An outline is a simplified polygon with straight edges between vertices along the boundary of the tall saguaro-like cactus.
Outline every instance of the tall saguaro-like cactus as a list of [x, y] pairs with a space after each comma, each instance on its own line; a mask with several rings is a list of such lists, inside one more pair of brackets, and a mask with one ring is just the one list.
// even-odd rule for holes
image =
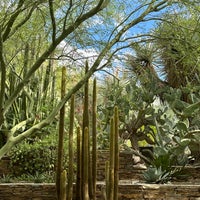
[[75, 98], [73, 94], [71, 98], [70, 113], [70, 119], [69, 136], [69, 164], [68, 177], [68, 181], [67, 196], [67, 200], [72, 200], [73, 196], [73, 165], [74, 159], [73, 142], [73, 135], [74, 119], [74, 106]]
[[109, 177], [108, 175], [109, 180], [107, 186], [108, 187], [107, 189], [108, 193], [107, 191], [108, 198], [109, 200], [113, 200], [114, 196], [114, 173], [115, 157], [115, 136], [114, 123], [114, 119], [112, 116], [110, 123], [110, 154], [109, 171]]
[[67, 175], [66, 170], [63, 170], [61, 174], [61, 178], [60, 181], [61, 179], [60, 188], [60, 200], [66, 200], [66, 193], [67, 195], [66, 189]]
[[89, 131], [87, 127], [85, 127], [84, 134], [84, 145], [83, 143], [84, 151], [84, 158], [83, 163], [82, 163], [84, 167], [83, 170], [84, 168], [83, 177], [83, 198], [81, 199], [85, 200], [89, 200], [89, 185], [88, 181], [89, 169], [88, 171], [89, 167], [89, 155], [90, 157], [89, 150], [89, 145], [88, 147], [89, 141], [88, 143], [89, 139]]
[[[93, 85], [92, 115], [92, 153], [90, 150], [89, 120], [89, 85], [88, 81], [85, 85], [85, 92], [83, 118], [82, 136], [81, 134], [80, 127], [78, 127], [77, 132], [77, 163], [76, 186], [76, 200], [96, 200], [96, 159], [97, 155], [96, 148], [96, 133], [97, 135], [96, 126], [96, 103], [97, 99], [96, 90], [96, 80], [95, 78]], [[67, 196], [66, 193], [66, 170], [63, 171], [63, 153], [64, 131], [64, 120], [65, 108], [61, 109], [60, 113], [59, 136], [58, 154], [57, 173], [56, 185], [57, 191], [58, 200], [73, 200], [73, 164], [74, 160], [73, 143], [73, 138], [74, 116], [74, 94], [71, 98], [70, 116], [69, 139], [69, 168], [68, 175]], [[65, 93], [65, 74], [66, 72], [64, 67], [62, 74], [62, 78], [61, 97], [63, 97]], [[86, 74], [88, 70], [88, 63], [86, 63]]]
[[97, 104], [97, 94], [96, 83], [96, 79], [94, 79], [93, 86], [93, 92], [92, 115], [92, 168], [91, 166], [92, 172], [92, 199], [95, 200], [96, 200], [96, 179], [97, 175], [96, 174], [97, 166], [96, 161], [97, 163], [97, 131], [96, 126], [97, 122], [96, 118], [97, 112], [96, 114]]
[[81, 200], [82, 195], [81, 182], [82, 184], [81, 180], [82, 178], [81, 167], [82, 163], [81, 162], [82, 153], [81, 140], [81, 131], [79, 126], [77, 129], [77, 166], [76, 181], [76, 198], [77, 200]]
[[[64, 134], [64, 126], [65, 110], [65, 106], [64, 104], [60, 111], [59, 129], [58, 149], [57, 162], [56, 179], [56, 183], [57, 199], [60, 200], [61, 200], [61, 177], [63, 169], [63, 152]], [[61, 91], [61, 98], [63, 98], [65, 94], [66, 86], [66, 69], [64, 66], [62, 69], [62, 74]]]
[[118, 200], [118, 190], [119, 174], [119, 120], [118, 107], [115, 107], [114, 110], [114, 143], [115, 149], [114, 170], [114, 200]]
[[[90, 145], [89, 124], [89, 86], [88, 82], [86, 83], [85, 88], [84, 103], [83, 120], [82, 137], [80, 132], [80, 128], [78, 128], [77, 135], [77, 167], [76, 194], [76, 199], [79, 200], [85, 200], [89, 199], [94, 200], [96, 199], [96, 159], [97, 155], [96, 148], [96, 133], [97, 135], [96, 126], [96, 101], [97, 97], [96, 92], [96, 80], [94, 80], [93, 85], [93, 89], [92, 110], [92, 152], [90, 150]], [[86, 62], [86, 74], [88, 69], [88, 64]], [[87, 133], [84, 132], [87, 131]]]
[[[88, 187], [89, 178], [90, 170], [89, 172], [90, 160], [90, 156], [87, 155], [90, 151], [90, 147], [89, 142], [90, 144], [89, 135], [89, 82], [88, 80], [85, 84], [84, 93], [84, 103], [83, 118], [82, 137], [82, 146], [81, 167], [81, 172], [82, 176], [81, 181], [81, 185], [82, 191], [81, 191], [83, 199], [83, 200], [87, 200], [85, 199], [89, 194], [89, 185]], [[89, 68], [88, 63], [89, 62], [86, 62], [85, 69], [85, 73], [87, 73]], [[88, 133], [88, 137], [85, 137], [85, 131], [86, 129]], [[85, 161], [86, 159], [88, 163], [86, 165]], [[85, 145], [87, 145], [87, 149], [88, 148], [86, 151]], [[88, 156], [88, 161], [86, 157]], [[85, 184], [87, 184], [87, 188], [86, 186]], [[87, 140], [87, 141], [84, 140], [88, 139]], [[88, 193], [88, 195], [85, 194]], [[85, 180], [86, 179], [88, 180]]]
[[118, 198], [118, 185], [119, 177], [118, 173], [119, 169], [119, 144], [118, 140], [119, 136], [119, 132], [118, 128], [119, 124], [118, 119], [118, 109], [116, 106], [114, 109], [114, 115], [111, 119], [110, 126], [110, 155], [109, 170], [107, 169], [109, 173], [109, 174], [107, 177], [108, 180], [109, 178], [109, 182], [107, 179], [106, 190], [106, 196], [107, 200], [117, 200]]

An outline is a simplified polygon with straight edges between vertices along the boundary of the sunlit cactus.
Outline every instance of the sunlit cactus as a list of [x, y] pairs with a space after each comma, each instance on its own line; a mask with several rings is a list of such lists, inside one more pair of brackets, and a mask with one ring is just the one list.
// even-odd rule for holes
[[[60, 111], [59, 129], [58, 149], [57, 162], [56, 179], [56, 183], [57, 199], [60, 200], [61, 200], [61, 190], [60, 192], [61, 184], [61, 176], [63, 169], [63, 152], [64, 134], [64, 128], [65, 122], [64, 124], [65, 112], [65, 106], [64, 104]], [[61, 91], [61, 98], [63, 98], [65, 94], [66, 86], [66, 69], [64, 66], [62, 69], [62, 74]]]
[[95, 200], [96, 198], [96, 177], [97, 163], [96, 165], [97, 159], [97, 133], [96, 126], [97, 122], [96, 118], [97, 116], [96, 112], [97, 106], [97, 94], [96, 83], [96, 79], [94, 79], [93, 86], [93, 95], [92, 112], [92, 169], [92, 199]]
[[71, 98], [70, 113], [70, 119], [69, 136], [69, 159], [68, 180], [67, 198], [68, 200], [72, 200], [73, 196], [73, 166], [74, 161], [73, 140], [73, 135], [74, 119], [74, 106], [75, 98], [73, 94]]
[[60, 200], [66, 200], [66, 195], [67, 197], [66, 193], [67, 195], [66, 187], [67, 179], [67, 175], [66, 170], [63, 170], [62, 174], [61, 172], [61, 177], [60, 181], [61, 179], [60, 188]]

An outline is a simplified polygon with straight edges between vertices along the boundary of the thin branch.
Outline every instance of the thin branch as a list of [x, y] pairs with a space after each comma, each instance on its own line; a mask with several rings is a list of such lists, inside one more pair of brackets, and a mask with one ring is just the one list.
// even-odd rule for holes
[[49, 0], [49, 10], [51, 19], [52, 27], [52, 39], [53, 45], [55, 43], [56, 35], [56, 22], [54, 14], [53, 1], [54, 0]]
[[69, 4], [69, 8], [67, 10], [64, 18], [63, 29], [64, 31], [66, 26], [68, 16], [70, 12], [70, 10], [71, 10], [73, 5], [72, 0], [70, 0]]
[[34, 6], [33, 6], [27, 16], [13, 28], [13, 30], [9, 35], [7, 39], [11, 36], [21, 27], [29, 20], [32, 15], [32, 14], [36, 7]]
[[119, 27], [123, 25], [132, 15], [141, 9], [149, 4], [149, 3], [142, 5], [133, 10], [127, 17], [126, 15], [126, 18], [119, 24], [115, 27], [110, 35], [109, 39], [108, 37], [108, 42], [109, 42], [114, 34], [115, 31], [119, 29]]
[[10, 135], [8, 136], [14, 136], [15, 133], [24, 126], [30, 122], [31, 122], [35, 119], [32, 118], [28, 118], [30, 119], [27, 119], [19, 123], [13, 127], [10, 131]]
[[7, 26], [2, 38], [3, 40], [3, 42], [8, 38], [11, 31], [13, 25], [17, 18], [21, 12], [21, 9], [25, 1], [26, 0], [20, 0], [17, 7], [16, 12], [14, 12], [13, 16], [12, 14], [7, 24]]

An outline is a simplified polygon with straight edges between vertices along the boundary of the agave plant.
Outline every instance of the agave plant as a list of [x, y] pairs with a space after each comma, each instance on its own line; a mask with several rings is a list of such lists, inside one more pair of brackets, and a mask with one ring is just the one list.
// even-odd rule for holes
[[149, 167], [143, 174], [145, 180], [149, 183], [163, 183], [169, 181], [171, 178], [170, 173], [171, 172], [163, 171], [161, 167], [157, 168], [155, 167]]

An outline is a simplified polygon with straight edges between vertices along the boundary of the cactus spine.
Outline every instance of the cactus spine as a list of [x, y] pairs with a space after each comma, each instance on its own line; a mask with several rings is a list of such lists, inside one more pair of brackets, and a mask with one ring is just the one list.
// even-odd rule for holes
[[73, 144], [73, 135], [74, 119], [74, 104], [75, 98], [73, 94], [71, 98], [70, 113], [70, 119], [69, 136], [69, 166], [68, 181], [67, 198], [68, 200], [72, 200], [73, 194], [73, 163], [74, 159]]
[[[56, 180], [56, 184], [57, 196], [58, 200], [61, 200], [61, 189], [60, 191], [61, 185], [61, 176], [63, 169], [63, 150], [64, 132], [64, 124], [65, 110], [65, 106], [64, 104], [60, 111], [59, 129], [58, 149], [57, 163]], [[66, 69], [64, 66], [62, 69], [62, 74], [61, 91], [61, 98], [63, 98], [65, 94], [66, 86], [65, 88], [66, 82]]]
[[95, 200], [96, 200], [96, 171], [97, 167], [96, 163], [97, 157], [97, 142], [96, 135], [97, 137], [96, 122], [96, 110], [97, 98], [96, 83], [96, 79], [94, 79], [93, 86], [93, 96], [92, 113], [92, 199]]

